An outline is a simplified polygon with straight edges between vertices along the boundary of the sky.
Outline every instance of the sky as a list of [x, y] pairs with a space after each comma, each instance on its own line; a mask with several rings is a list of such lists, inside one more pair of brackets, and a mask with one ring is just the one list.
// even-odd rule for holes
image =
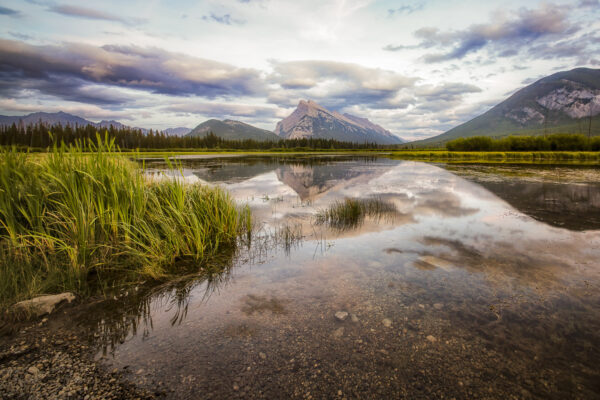
[[128, 125], [156, 129], [184, 126], [192, 128], [209, 118], [235, 119], [273, 131], [277, 122], [291, 113], [301, 99], [310, 99], [330, 109], [365, 117], [409, 141], [437, 135], [488, 110], [518, 89], [554, 72], [580, 67], [600, 68], [600, 0], [546, 1], [417, 0], [403, 1], [335, 0], [310, 0], [104, 1], [0, 0], [0, 115], [22, 115], [39, 111], [72, 113], [97, 122], [102, 119], [117, 120]]

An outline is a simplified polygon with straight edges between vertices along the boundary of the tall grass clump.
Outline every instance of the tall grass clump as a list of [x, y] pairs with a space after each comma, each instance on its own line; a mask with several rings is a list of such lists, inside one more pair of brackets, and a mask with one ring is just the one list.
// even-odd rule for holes
[[74, 291], [83, 295], [136, 281], [165, 278], [181, 273], [204, 269], [217, 264], [219, 257], [231, 256], [240, 234], [251, 228], [249, 210], [239, 210], [227, 193], [219, 189], [185, 183], [181, 180], [165, 179], [149, 180], [138, 166], [118, 155], [112, 141], [98, 139], [97, 144], [55, 147], [46, 155], [35, 157], [10, 148], [0, 151], [0, 306], [39, 294]]
[[342, 230], [349, 229], [359, 226], [367, 216], [376, 217], [388, 216], [397, 213], [396, 207], [391, 203], [378, 198], [346, 198], [343, 200], [334, 202], [332, 205], [325, 209], [319, 210], [316, 215], [316, 224], [326, 224], [336, 229]]

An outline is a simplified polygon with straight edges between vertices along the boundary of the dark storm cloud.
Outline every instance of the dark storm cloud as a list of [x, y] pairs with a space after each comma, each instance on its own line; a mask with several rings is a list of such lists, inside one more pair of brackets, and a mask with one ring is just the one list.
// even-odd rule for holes
[[[235, 67], [227, 64], [170, 52], [155, 48], [144, 48], [133, 46], [108, 46], [98, 47], [81, 44], [74, 44], [33, 46], [23, 42], [0, 39], [0, 90], [2, 95], [10, 94], [14, 96], [16, 91], [37, 90], [43, 93], [63, 97], [77, 96], [86, 93], [86, 87], [90, 85], [99, 85], [142, 90], [149, 92], [179, 96], [198, 96], [208, 98], [227, 96], [246, 95], [250, 96], [264, 94], [264, 83], [256, 70]], [[106, 98], [107, 103], [114, 102], [115, 98]], [[65, 86], [65, 90], [60, 89], [61, 84]]]
[[429, 27], [418, 29], [414, 35], [421, 41], [416, 45], [388, 45], [383, 48], [389, 51], [396, 51], [408, 49], [430, 49], [434, 48], [445, 49], [450, 46], [450, 50], [427, 54], [422, 57], [423, 61], [427, 63], [433, 63], [464, 58], [467, 55], [485, 48], [494, 56], [503, 57], [511, 56], [538, 41], [554, 40], [560, 35], [571, 35], [579, 29], [568, 22], [568, 7], [550, 4], [545, 4], [537, 9], [522, 8], [506, 16], [500, 12], [493, 16], [491, 23], [470, 25], [467, 29], [452, 31], [441, 31], [437, 28]]
[[10, 98], [28, 98], [33, 90], [48, 95], [58, 97], [64, 100], [107, 106], [118, 106], [134, 100], [131, 96], [126, 96], [106, 87], [95, 85], [91, 85], [87, 82], [77, 78], [54, 76], [50, 79], [43, 80], [39, 79], [22, 80], [19, 85], [14, 85], [14, 80], [7, 74], [0, 73], [0, 96]]

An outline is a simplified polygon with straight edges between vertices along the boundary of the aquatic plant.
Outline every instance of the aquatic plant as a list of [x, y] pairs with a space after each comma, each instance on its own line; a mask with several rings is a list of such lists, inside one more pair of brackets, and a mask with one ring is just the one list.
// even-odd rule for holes
[[327, 224], [333, 228], [342, 230], [352, 228], [360, 225], [367, 216], [376, 217], [389, 216], [397, 213], [396, 205], [376, 197], [372, 198], [346, 198], [343, 200], [335, 202], [326, 209], [319, 210], [316, 215], [316, 224]]
[[241, 233], [247, 234], [251, 228], [249, 211], [240, 209], [224, 190], [171, 179], [148, 179], [138, 165], [119, 155], [113, 141], [98, 137], [96, 145], [91, 142], [69, 146], [54, 147], [48, 154], [37, 156], [21, 153], [13, 148], [0, 151], [0, 306], [39, 294], [72, 291], [85, 295], [142, 280], [161, 280], [183, 273], [218, 267], [220, 257], [229, 257]]

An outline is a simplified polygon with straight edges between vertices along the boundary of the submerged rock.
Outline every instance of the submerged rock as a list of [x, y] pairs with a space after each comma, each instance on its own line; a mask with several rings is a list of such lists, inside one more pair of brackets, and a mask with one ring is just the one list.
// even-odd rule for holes
[[12, 313], [19, 315], [23, 315], [37, 317], [52, 313], [58, 305], [64, 302], [70, 303], [75, 300], [75, 296], [72, 292], [60, 293], [62, 294], [40, 296], [35, 298], [17, 303], [11, 308]]
[[335, 318], [340, 321], [345, 321], [347, 318], [349, 314], [348, 312], [344, 311], [339, 311], [335, 313]]
[[335, 338], [339, 338], [343, 336], [344, 332], [344, 327], [340, 327], [334, 331], [333, 335]]
[[450, 271], [455, 268], [452, 263], [444, 259], [433, 256], [422, 256], [417, 259], [417, 266], [442, 269], [446, 271]]

